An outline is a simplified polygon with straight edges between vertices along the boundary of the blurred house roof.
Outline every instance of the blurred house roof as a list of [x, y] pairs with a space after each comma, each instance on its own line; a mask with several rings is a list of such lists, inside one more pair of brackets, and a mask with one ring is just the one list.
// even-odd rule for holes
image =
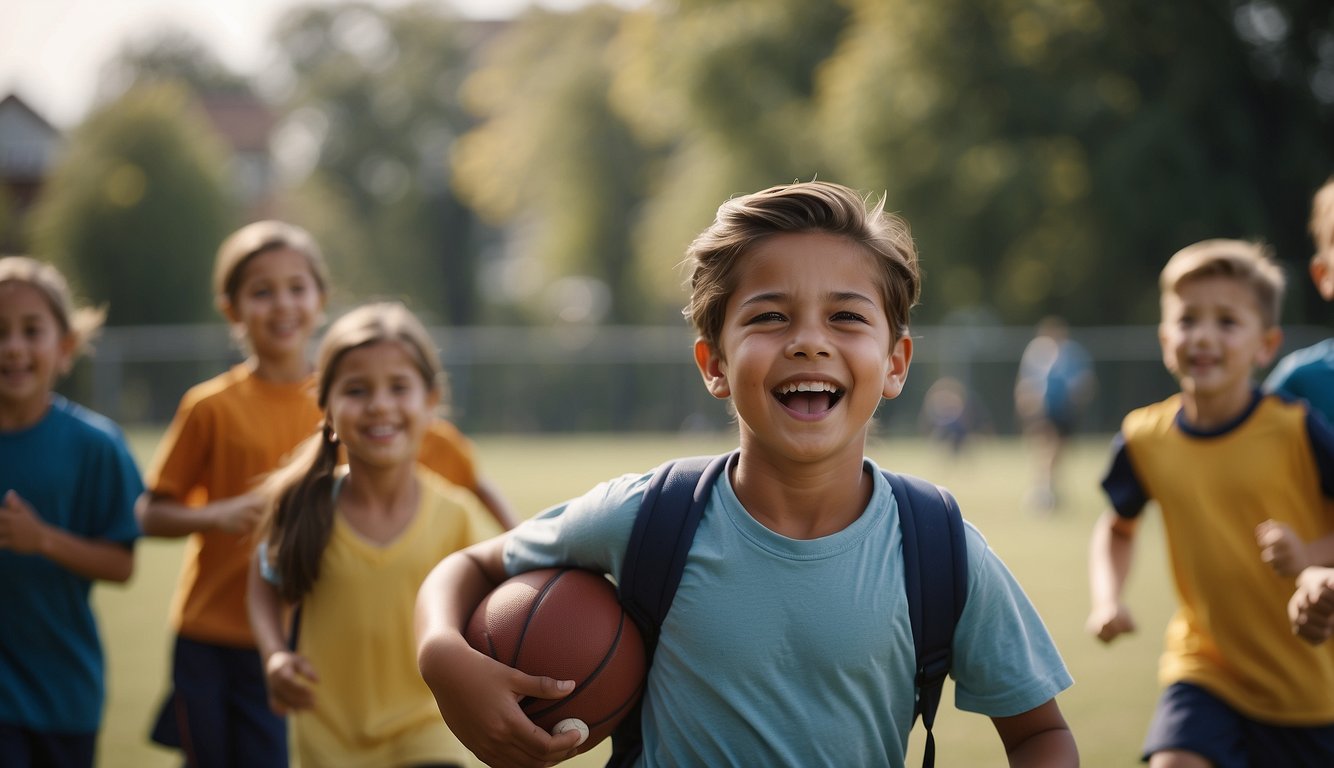
[[7, 181], [36, 181], [42, 179], [47, 173], [63, 140], [61, 132], [14, 93], [0, 99], [0, 179]]
[[200, 95], [200, 104], [214, 128], [233, 150], [247, 152], [267, 152], [270, 136], [277, 122], [277, 115], [263, 102], [250, 94], [209, 93]]

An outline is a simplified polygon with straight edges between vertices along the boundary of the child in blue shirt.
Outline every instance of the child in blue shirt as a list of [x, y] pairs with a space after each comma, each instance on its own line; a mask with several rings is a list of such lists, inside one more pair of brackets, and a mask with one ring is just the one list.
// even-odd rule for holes
[[[699, 333], [693, 355], [708, 390], [735, 410], [741, 447], [716, 485], [696, 535], [649, 673], [643, 711], [643, 765], [902, 765], [913, 717], [915, 659], [906, 606], [897, 508], [884, 476], [864, 454], [868, 430], [880, 402], [901, 394], [914, 348], [907, 321], [920, 289], [916, 252], [905, 222], [846, 187], [821, 181], [782, 186], [730, 200], [690, 248], [692, 296], [686, 311]], [[553, 736], [534, 727], [517, 704], [522, 697], [561, 698], [573, 682], [527, 676], [469, 648], [460, 631], [486, 592], [513, 573], [567, 563], [619, 575], [630, 533], [650, 473], [613, 479], [503, 535], [446, 558], [425, 582], [418, 598], [419, 664], [446, 720], [462, 741], [488, 765], [543, 766], [573, 756], [581, 737], [577, 730]], [[1054, 697], [1072, 682], [1045, 628], [1013, 577], [975, 529], [967, 527], [969, 591], [953, 647], [957, 706], [990, 716], [1012, 765], [1076, 766], [1076, 746]]]
[[126, 582], [133, 572], [133, 545], [139, 533], [132, 511], [143, 484], [120, 429], [109, 420], [52, 392], [101, 321], [101, 312], [73, 308], [65, 280], [54, 267], [26, 257], [0, 258], [0, 495], [0, 704], [0, 765], [22, 768], [37, 765], [92, 766], [104, 699], [103, 657], [89, 595], [94, 580]]

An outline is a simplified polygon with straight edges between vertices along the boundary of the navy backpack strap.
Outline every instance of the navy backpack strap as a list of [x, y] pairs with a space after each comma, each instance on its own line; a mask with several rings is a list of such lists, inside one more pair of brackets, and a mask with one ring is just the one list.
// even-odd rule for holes
[[932, 729], [944, 682], [951, 668], [954, 629], [963, 610], [967, 592], [967, 550], [962, 517], [956, 501], [945, 489], [919, 478], [884, 471], [897, 502], [902, 533], [905, 587], [916, 654], [916, 694], [914, 716], [920, 716], [926, 732], [923, 765], [928, 768], [934, 765], [935, 747]]
[[723, 470], [731, 454], [704, 456], [680, 459], [662, 464], [655, 472], [644, 495], [629, 541], [618, 587], [621, 602], [642, 630], [650, 660], [657, 641], [659, 628], [670, 607], [681, 578], [686, 558], [715, 480]]
[[[732, 453], [722, 455], [685, 458], [667, 462], [656, 469], [645, 492], [631, 534], [620, 576], [618, 591], [622, 605], [639, 627], [645, 643], [646, 661], [651, 665], [661, 625], [669, 610], [684, 569], [686, 559], [715, 481], [725, 469]], [[637, 704], [612, 734], [613, 751], [607, 766], [631, 766], [642, 750], [641, 704]]]

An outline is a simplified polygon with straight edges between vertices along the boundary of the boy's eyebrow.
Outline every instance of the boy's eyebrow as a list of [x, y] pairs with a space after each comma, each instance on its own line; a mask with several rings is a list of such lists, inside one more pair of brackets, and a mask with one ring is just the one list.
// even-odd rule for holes
[[[826, 296], [827, 300], [838, 302], [855, 302], [875, 304], [875, 300], [867, 295], [853, 291], [833, 291]], [[742, 308], [756, 304], [780, 301], [788, 297], [787, 293], [776, 291], [757, 294], [742, 301], [738, 306]]]

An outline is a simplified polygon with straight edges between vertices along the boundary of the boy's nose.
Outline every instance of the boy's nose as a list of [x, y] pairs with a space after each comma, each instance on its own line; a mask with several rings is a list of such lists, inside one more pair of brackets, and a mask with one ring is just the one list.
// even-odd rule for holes
[[787, 346], [787, 356], [794, 358], [804, 358], [829, 357], [828, 341], [824, 334], [817, 331], [799, 329], [792, 337]]

